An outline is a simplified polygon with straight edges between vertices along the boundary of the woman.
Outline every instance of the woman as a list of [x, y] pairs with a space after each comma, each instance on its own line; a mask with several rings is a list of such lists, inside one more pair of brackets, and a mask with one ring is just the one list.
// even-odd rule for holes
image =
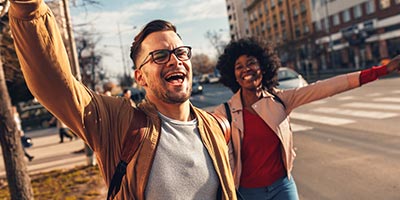
[[[340, 93], [360, 86], [388, 73], [400, 69], [400, 56], [395, 57], [389, 64], [361, 71], [338, 76], [300, 88], [285, 90], [277, 90], [277, 72], [281, 64], [279, 58], [271, 46], [262, 46], [255, 40], [250, 38], [232, 42], [226, 47], [224, 53], [219, 57], [217, 68], [221, 74], [220, 82], [227, 86], [235, 93], [228, 102], [230, 112], [232, 120], [232, 141], [230, 145], [230, 162], [236, 185], [242, 195], [246, 200], [259, 199], [298, 199], [298, 195], [296, 185], [291, 174], [295, 153], [293, 149], [293, 139], [288, 117], [293, 109], [307, 103]], [[219, 105], [215, 112], [226, 116], [226, 109], [224, 105]]]
[[[13, 116], [16, 126], [17, 130], [19, 132], [21, 139], [21, 143], [24, 138], [24, 132], [21, 125], [21, 120], [18, 112], [16, 106], [12, 106], [12, 110]], [[23, 143], [22, 142], [22, 146], [25, 157], [30, 161], [32, 161], [34, 158], [34, 156], [32, 156], [27, 152]]]

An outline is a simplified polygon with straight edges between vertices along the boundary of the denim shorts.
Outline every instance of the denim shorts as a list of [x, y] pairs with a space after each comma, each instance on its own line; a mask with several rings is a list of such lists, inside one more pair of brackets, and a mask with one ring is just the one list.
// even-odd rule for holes
[[294, 180], [292, 176], [289, 181], [287, 176], [281, 178], [276, 181], [271, 185], [266, 187], [254, 188], [247, 188], [239, 187], [239, 192], [244, 199], [247, 200], [297, 200], [299, 199], [296, 185]]

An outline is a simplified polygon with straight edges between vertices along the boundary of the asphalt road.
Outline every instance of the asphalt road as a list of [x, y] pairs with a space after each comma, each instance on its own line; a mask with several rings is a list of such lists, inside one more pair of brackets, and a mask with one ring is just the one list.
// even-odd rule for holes
[[[399, 126], [400, 118], [400, 77], [394, 77], [380, 80], [350, 91], [322, 100], [311, 103], [298, 108], [291, 114], [291, 122], [294, 133], [294, 144], [297, 157], [295, 161], [293, 175], [296, 181], [301, 200], [311, 200], [338, 199], [342, 200], [365, 199], [400, 199], [400, 130]], [[226, 88], [214, 84], [205, 86], [205, 94], [192, 97], [192, 102], [197, 106], [210, 108], [229, 99], [231, 92]]]

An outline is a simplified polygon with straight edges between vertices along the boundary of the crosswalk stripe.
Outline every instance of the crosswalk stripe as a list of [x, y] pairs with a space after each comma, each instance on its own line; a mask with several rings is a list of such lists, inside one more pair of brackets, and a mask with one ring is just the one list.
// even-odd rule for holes
[[382, 93], [370, 93], [372, 94], [368, 94], [365, 96], [372, 97], [382, 96]]
[[319, 101], [315, 101], [308, 104], [310, 104], [317, 105], [324, 104], [328, 102], [327, 100], [317, 100]]
[[395, 90], [391, 92], [394, 94], [400, 94], [400, 90]]
[[293, 123], [291, 123], [291, 127], [293, 132], [297, 132], [302, 131], [312, 130], [313, 128], [313, 127], [301, 125]]
[[379, 98], [373, 99], [373, 101], [378, 102], [387, 102], [400, 103], [400, 98], [392, 97], [381, 97], [383, 98]]
[[351, 100], [355, 98], [354, 96], [346, 96], [342, 97], [338, 97], [337, 100], [345, 101], [346, 100]]
[[330, 117], [321, 115], [311, 114], [307, 114], [294, 112], [289, 116], [293, 119], [297, 119], [317, 123], [331, 125], [343, 125], [348, 124], [356, 122], [355, 121], [348, 119], [342, 118]]
[[392, 104], [385, 104], [369, 103], [353, 102], [355, 103], [350, 103], [344, 104], [342, 105], [346, 107], [359, 108], [375, 109], [382, 110], [400, 110], [400, 105]]
[[313, 109], [312, 111], [321, 113], [334, 114], [338, 114], [342, 115], [359, 117], [363, 118], [378, 119], [383, 119], [397, 116], [400, 114], [388, 112], [369, 111], [361, 110], [343, 109], [335, 108], [321, 107], [319, 108]]

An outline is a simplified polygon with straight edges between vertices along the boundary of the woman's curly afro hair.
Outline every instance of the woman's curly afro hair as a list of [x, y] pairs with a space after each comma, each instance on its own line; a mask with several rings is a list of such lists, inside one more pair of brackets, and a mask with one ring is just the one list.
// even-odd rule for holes
[[272, 88], [276, 87], [278, 83], [277, 78], [277, 72], [281, 64], [279, 57], [270, 43], [264, 43], [253, 38], [245, 38], [237, 41], [233, 41], [228, 44], [225, 48], [223, 54], [219, 56], [218, 61], [216, 67], [221, 74], [220, 82], [224, 85], [228, 87], [235, 93], [240, 89], [240, 85], [237, 83], [234, 72], [234, 65], [237, 59], [242, 55], [253, 56], [258, 60], [263, 76], [262, 82], [262, 86], [266, 89], [270, 91]]

